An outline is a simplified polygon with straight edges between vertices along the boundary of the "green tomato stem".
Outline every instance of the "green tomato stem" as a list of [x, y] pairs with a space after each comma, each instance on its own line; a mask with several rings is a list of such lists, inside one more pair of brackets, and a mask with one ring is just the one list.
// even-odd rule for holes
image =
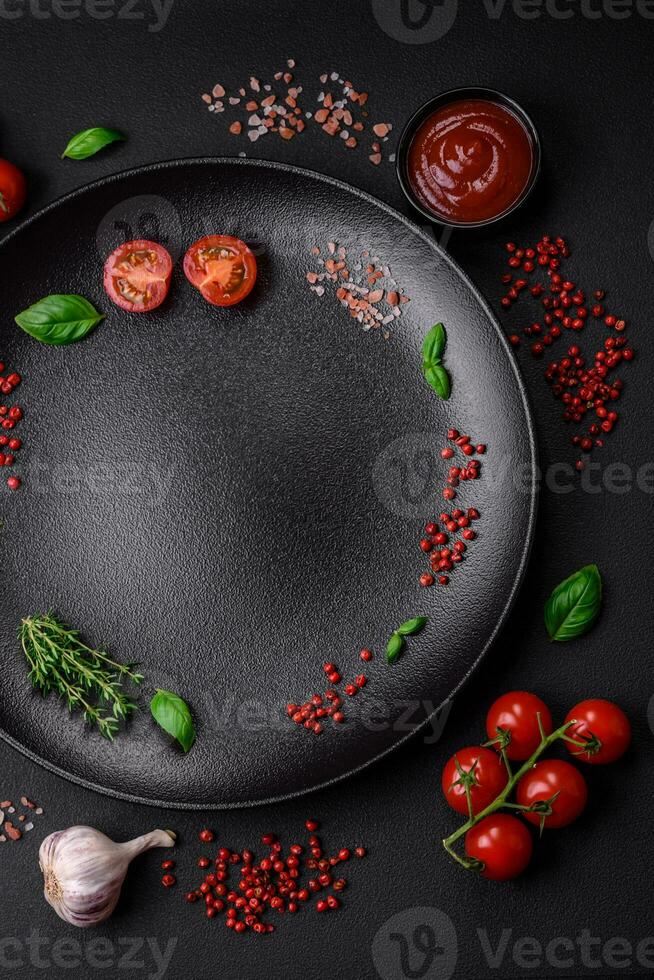
[[[483, 870], [483, 863], [477, 860], [463, 857], [455, 851], [453, 845], [471, 829], [487, 816], [502, 808], [527, 810], [531, 809], [507, 801], [520, 780], [533, 766], [545, 750], [558, 740], [566, 738], [566, 732], [576, 722], [570, 721], [548, 735], [541, 734], [541, 740], [535, 751], [509, 779], [503, 791], [484, 809], [477, 814], [472, 816], [452, 834], [441, 842], [447, 853], [467, 870]], [[509, 773], [508, 760], [505, 759]]]

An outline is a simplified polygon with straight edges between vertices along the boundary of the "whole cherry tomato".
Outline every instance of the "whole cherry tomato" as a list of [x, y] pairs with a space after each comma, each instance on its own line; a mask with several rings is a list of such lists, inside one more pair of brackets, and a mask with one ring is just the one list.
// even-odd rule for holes
[[469, 812], [465, 788], [460, 771], [473, 773], [474, 784], [470, 786], [470, 795], [473, 813], [478, 813], [495, 800], [505, 787], [508, 780], [508, 775], [503, 762], [497, 753], [487, 748], [476, 746], [462, 748], [452, 756], [443, 769], [441, 782], [444, 795], [450, 806], [459, 813], [468, 816]]
[[487, 715], [486, 727], [489, 740], [497, 738], [502, 732], [509, 732], [510, 740], [506, 748], [506, 754], [510, 760], [527, 760], [539, 745], [541, 738], [538, 722], [539, 713], [543, 730], [547, 734], [552, 733], [552, 719], [550, 711], [546, 704], [536, 695], [522, 691], [515, 691], [504, 694], [493, 703]]
[[467, 832], [465, 839], [465, 851], [468, 856], [484, 863], [482, 875], [491, 880], [508, 880], [516, 877], [524, 871], [530, 860], [533, 848], [531, 835], [525, 824], [520, 820], [510, 815], [498, 812], [484, 818]]
[[19, 212], [25, 203], [26, 195], [26, 182], [23, 174], [16, 166], [4, 159], [0, 159], [0, 223], [9, 220]]
[[190, 246], [185, 255], [183, 265], [185, 274], [190, 283], [201, 292], [202, 296], [211, 304], [222, 307], [232, 306], [242, 301], [250, 292], [254, 286], [257, 275], [257, 266], [255, 256], [246, 244], [238, 238], [224, 235], [210, 235], [200, 239]]
[[565, 740], [566, 747], [578, 760], [595, 765], [613, 762], [623, 756], [631, 742], [631, 725], [625, 713], [613, 702], [600, 699], [589, 699], [578, 704], [568, 712], [565, 722], [578, 721], [566, 733], [569, 737], [582, 742], [588, 741], [593, 735], [602, 744], [597, 752], [587, 751]]
[[106, 260], [104, 268], [104, 288], [111, 300], [122, 309], [135, 313], [148, 312], [158, 307], [164, 300], [169, 290], [173, 265], [171, 256], [165, 248], [159, 244], [148, 240], [136, 240], [127, 242], [114, 250]]
[[534, 765], [519, 781], [516, 794], [517, 803], [523, 806], [530, 806], [538, 801], [551, 800], [552, 813], [544, 818], [537, 812], [522, 812], [523, 818], [536, 826], [540, 826], [542, 820], [544, 828], [560, 828], [568, 825], [578, 818], [583, 811], [587, 801], [587, 787], [584, 778], [575, 766], [563, 760], [553, 759], [545, 759]]

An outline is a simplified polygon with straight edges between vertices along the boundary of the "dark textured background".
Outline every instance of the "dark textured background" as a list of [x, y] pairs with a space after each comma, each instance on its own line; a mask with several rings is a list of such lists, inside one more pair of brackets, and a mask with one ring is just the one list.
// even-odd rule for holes
[[[307, 815], [318, 814], [333, 845], [361, 840], [370, 847], [370, 857], [353, 868], [344, 911], [323, 917], [304, 912], [265, 940], [237, 937], [158, 887], [158, 857], [153, 852], [134, 867], [121, 909], [100, 933], [116, 944], [127, 937], [179, 937], [169, 977], [376, 977], [371, 955], [372, 938], [391, 915], [410, 907], [429, 906], [447, 913], [459, 934], [456, 976], [467, 978], [541, 976], [613, 976], [652, 972], [636, 962], [619, 970], [606, 956], [585, 965], [579, 947], [569, 968], [519, 966], [510, 955], [513, 941], [532, 935], [544, 945], [557, 937], [623, 937], [635, 945], [654, 932], [651, 916], [651, 737], [646, 714], [652, 691], [649, 624], [651, 496], [640, 491], [554, 494], [544, 489], [531, 569], [509, 626], [485, 665], [456, 703], [439, 745], [424, 745], [420, 738], [353, 780], [311, 797], [268, 808], [218, 814], [211, 822], [233, 846], [248, 846], [264, 829], [276, 829], [289, 842]], [[652, 417], [646, 342], [654, 289], [647, 236], [654, 209], [649, 143], [652, 115], [651, 53], [654, 24], [636, 14], [624, 20], [583, 18], [573, 3], [574, 18], [523, 20], [509, 10], [491, 19], [480, 3], [461, 12], [446, 38], [422, 45], [403, 45], [380, 29], [368, 3], [176, 3], [165, 29], [150, 34], [145, 21], [0, 18], [3, 43], [0, 153], [22, 165], [30, 176], [32, 209], [91, 179], [133, 165], [175, 157], [236, 152], [223, 121], [211, 117], [198, 97], [216, 81], [236, 83], [253, 71], [263, 77], [290, 55], [306, 80], [333, 67], [370, 91], [381, 114], [398, 125], [426, 95], [459, 84], [489, 84], [506, 90], [530, 109], [544, 138], [545, 164], [541, 193], [507, 228], [473, 238], [455, 236], [448, 247], [491, 300], [496, 297], [501, 242], [551, 232], [568, 234], [576, 250], [571, 265], [583, 285], [609, 287], [617, 309], [633, 323], [631, 338], [642, 354], [626, 373], [625, 419], [609, 441], [601, 460], [639, 466], [653, 458], [648, 443]], [[456, 822], [440, 798], [437, 782], [441, 763], [456, 747], [478, 740], [488, 700], [509, 687], [536, 689], [558, 714], [589, 693], [614, 697], [634, 720], [634, 748], [622, 765], [588, 772], [592, 803], [576, 827], [543, 840], [528, 875], [508, 886], [489, 886], [448, 863], [437, 842]], [[26, 790], [48, 809], [33, 836], [1, 850], [0, 867], [3, 919], [0, 936], [24, 941], [35, 927], [47, 941], [38, 967], [23, 948], [20, 967], [1, 966], [2, 976], [69, 976], [72, 968], [56, 967], [51, 942], [71, 934], [42, 904], [36, 854], [40, 835], [74, 822], [88, 822], [120, 838], [160, 825], [173, 825], [189, 840], [205, 820], [117, 803], [70, 786], [0, 745], [2, 792], [14, 797]], [[600, 563], [607, 587], [602, 623], [583, 641], [566, 647], [550, 647], [541, 624], [542, 599], [561, 577], [591, 559]], [[363, 153], [349, 155], [316, 132], [287, 146], [270, 139], [246, 150], [329, 172], [404, 207], [389, 164], [373, 169]], [[526, 373], [537, 417], [543, 465], [571, 459], [558, 409], [541, 379], [542, 366], [527, 360]], [[59, 162], [56, 155], [72, 132], [98, 122], [122, 127], [131, 141], [85, 164]], [[509, 948], [501, 966], [494, 968], [485, 959], [476, 930], [486, 930], [494, 947], [509, 929]], [[146, 953], [140, 968], [114, 967], [112, 975], [151, 976], [153, 959]], [[512, 548], [511, 527], [497, 527], [497, 547]], [[190, 870], [197, 846], [188, 844], [179, 865]], [[450, 976], [434, 966], [427, 977]], [[96, 975], [85, 965], [79, 975]]]

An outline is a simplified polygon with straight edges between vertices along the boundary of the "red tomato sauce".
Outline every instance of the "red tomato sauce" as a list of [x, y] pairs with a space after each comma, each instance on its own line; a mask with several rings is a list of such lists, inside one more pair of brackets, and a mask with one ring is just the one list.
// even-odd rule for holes
[[470, 99], [453, 102], [438, 109], [424, 120], [415, 133], [408, 150], [408, 177], [415, 195], [424, 208], [449, 222], [465, 224], [485, 221], [500, 216], [518, 200], [530, 181], [534, 160], [534, 150], [531, 136], [523, 124], [511, 110], [496, 102]]

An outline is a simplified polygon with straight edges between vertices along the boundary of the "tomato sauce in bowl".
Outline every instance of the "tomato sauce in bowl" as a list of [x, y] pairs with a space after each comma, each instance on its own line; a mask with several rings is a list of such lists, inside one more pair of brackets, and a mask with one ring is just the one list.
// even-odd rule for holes
[[438, 98], [422, 107], [405, 128], [398, 151], [398, 176], [405, 192], [414, 205], [426, 216], [452, 226], [478, 226], [495, 221], [509, 213], [526, 197], [536, 178], [540, 160], [538, 136], [532, 123], [519, 107], [502, 95], [484, 90], [463, 90]]

